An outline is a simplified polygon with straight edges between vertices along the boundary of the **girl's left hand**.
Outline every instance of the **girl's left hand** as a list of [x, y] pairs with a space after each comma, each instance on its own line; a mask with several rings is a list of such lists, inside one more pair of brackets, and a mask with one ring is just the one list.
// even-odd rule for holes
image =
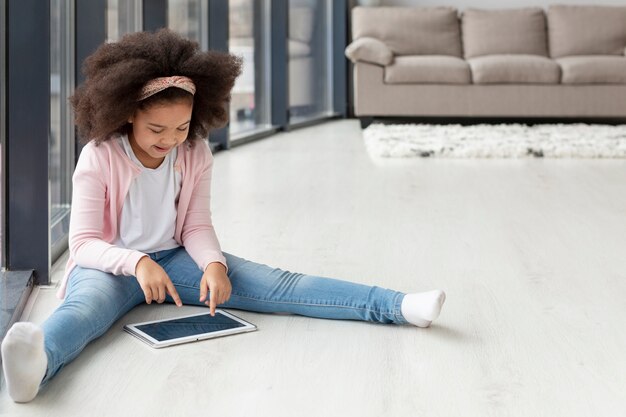
[[[217, 305], [226, 302], [230, 297], [232, 289], [231, 283], [226, 273], [226, 268], [220, 262], [212, 262], [207, 267], [202, 277], [200, 284], [200, 301], [203, 302], [210, 307], [210, 314], [215, 317], [215, 310]], [[210, 297], [207, 301], [207, 292], [210, 292]]]

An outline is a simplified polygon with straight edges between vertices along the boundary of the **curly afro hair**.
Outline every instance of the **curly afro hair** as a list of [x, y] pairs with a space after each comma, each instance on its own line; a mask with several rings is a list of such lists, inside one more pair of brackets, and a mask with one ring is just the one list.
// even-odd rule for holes
[[198, 44], [167, 29], [162, 29], [156, 32], [140, 32], [127, 34], [119, 42], [103, 44], [85, 60], [82, 70], [87, 80], [78, 87], [70, 100], [75, 113], [75, 119], [81, 142], [86, 143], [94, 140], [97, 144], [108, 139], [115, 133], [127, 133], [129, 129], [128, 119], [139, 108], [146, 108], [154, 104], [192, 98], [191, 94], [178, 88], [169, 88], [142, 101], [137, 100], [144, 85], [154, 78], [178, 75], [191, 78], [196, 86], [188, 139], [206, 138], [211, 129], [222, 126], [228, 121], [228, 107], [232, 87], [241, 70], [241, 59], [231, 54], [214, 51], [201, 51]]

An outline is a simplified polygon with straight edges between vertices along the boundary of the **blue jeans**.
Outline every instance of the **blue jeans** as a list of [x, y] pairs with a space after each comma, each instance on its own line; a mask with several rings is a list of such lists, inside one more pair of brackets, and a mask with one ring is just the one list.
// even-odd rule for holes
[[[360, 320], [384, 323], [407, 324], [400, 311], [401, 302], [405, 294], [392, 290], [334, 279], [289, 272], [246, 260], [224, 252], [228, 267], [228, 275], [232, 285], [231, 298], [217, 307], [268, 313], [289, 313], [318, 318]], [[136, 306], [145, 302], [144, 294], [134, 276], [117, 276], [94, 269], [88, 269], [76, 266], [70, 275], [65, 300], [42, 325], [44, 333], [45, 349], [48, 359], [48, 370], [41, 384], [46, 384], [62, 367], [76, 358], [89, 342], [104, 334], [115, 322]], [[183, 247], [147, 254], [164, 269], [172, 281], [184, 305], [206, 306], [199, 300], [200, 295], [199, 284], [203, 273]], [[172, 303], [172, 298], [168, 294], [166, 301]]]

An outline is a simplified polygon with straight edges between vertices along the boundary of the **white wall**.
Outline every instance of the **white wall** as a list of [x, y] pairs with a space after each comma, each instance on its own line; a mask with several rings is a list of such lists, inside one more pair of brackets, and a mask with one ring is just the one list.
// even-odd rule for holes
[[545, 8], [552, 4], [592, 5], [615, 5], [626, 6], [626, 0], [557, 0], [551, 1], [529, 0], [446, 0], [381, 0], [381, 6], [453, 6], [460, 10], [468, 8], [478, 8], [493, 9], [508, 8], [531, 7], [540, 7]]

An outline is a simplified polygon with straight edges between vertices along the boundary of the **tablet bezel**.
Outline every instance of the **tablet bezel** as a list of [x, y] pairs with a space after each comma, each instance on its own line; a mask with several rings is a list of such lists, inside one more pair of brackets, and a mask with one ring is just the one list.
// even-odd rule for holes
[[143, 342], [154, 348], [159, 348], [186, 343], [210, 339], [223, 336], [253, 331], [257, 330], [257, 326], [233, 314], [221, 309], [216, 309], [215, 314], [221, 314], [242, 324], [244, 326], [207, 333], [201, 333], [194, 335], [160, 341], [156, 340], [151, 336], [136, 327], [143, 325], [163, 322], [185, 318], [206, 315], [211, 313], [206, 312], [162, 319], [154, 320], [145, 322], [128, 324], [124, 325], [124, 330], [130, 334], [136, 337]]

